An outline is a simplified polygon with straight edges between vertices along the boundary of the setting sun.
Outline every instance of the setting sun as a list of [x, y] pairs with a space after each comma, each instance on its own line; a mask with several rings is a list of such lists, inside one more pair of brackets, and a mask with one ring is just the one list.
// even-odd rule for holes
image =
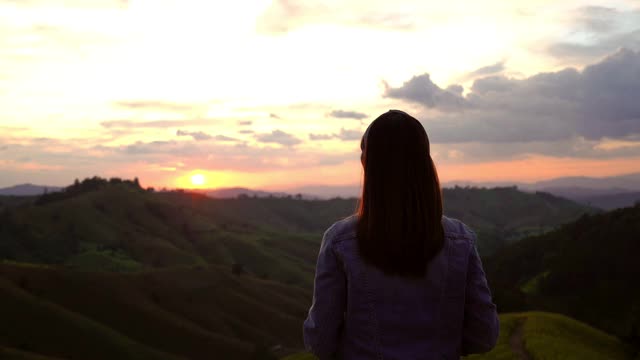
[[191, 181], [192, 185], [197, 186], [201, 186], [205, 184], [206, 180], [204, 175], [199, 173], [198, 173], [191, 176]]

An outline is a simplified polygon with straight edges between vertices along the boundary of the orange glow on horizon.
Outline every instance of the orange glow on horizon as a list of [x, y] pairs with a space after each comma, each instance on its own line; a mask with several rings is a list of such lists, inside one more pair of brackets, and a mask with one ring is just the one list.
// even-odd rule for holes
[[176, 178], [166, 178], [159, 181], [160, 183], [164, 183], [172, 187], [183, 189], [210, 189], [229, 186], [233, 186], [233, 179], [225, 172], [221, 172], [196, 169], [192, 171], [183, 173], [183, 174]]
[[563, 177], [577, 176], [596, 177], [608, 177], [640, 172], [640, 157], [631, 158], [593, 159], [562, 158], [539, 156], [532, 156], [524, 159], [489, 162], [471, 164], [449, 163], [436, 164], [439, 172], [441, 182], [448, 182], [462, 180], [476, 182], [533, 182]]
[[[234, 187], [242, 187], [272, 191], [285, 190], [307, 185], [338, 186], [359, 185], [362, 177], [362, 168], [358, 160], [335, 165], [307, 168], [293, 168], [264, 171], [238, 171], [228, 170], [214, 171], [197, 169], [183, 172], [139, 172], [125, 171], [130, 177], [137, 176], [147, 184], [157, 188], [210, 189]], [[461, 163], [442, 161], [436, 162], [441, 183], [449, 183], [457, 181], [484, 182], [514, 182], [527, 183], [569, 176], [606, 177], [640, 172], [640, 157], [603, 159], [579, 159], [532, 156], [524, 159], [477, 163]], [[194, 184], [192, 177], [199, 174], [205, 178], [205, 183], [201, 185]]]

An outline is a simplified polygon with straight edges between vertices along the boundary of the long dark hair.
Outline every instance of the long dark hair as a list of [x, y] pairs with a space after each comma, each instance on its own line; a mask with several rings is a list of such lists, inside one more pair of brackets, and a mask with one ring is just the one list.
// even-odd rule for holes
[[373, 121], [363, 136], [361, 144], [364, 178], [362, 194], [357, 212], [358, 220], [357, 231], [358, 247], [363, 260], [387, 274], [411, 277], [423, 277], [428, 264], [442, 249], [444, 242], [444, 235], [442, 223], [443, 208], [441, 190], [435, 166], [431, 157], [428, 135], [420, 122], [406, 113], [398, 110], [390, 110]]

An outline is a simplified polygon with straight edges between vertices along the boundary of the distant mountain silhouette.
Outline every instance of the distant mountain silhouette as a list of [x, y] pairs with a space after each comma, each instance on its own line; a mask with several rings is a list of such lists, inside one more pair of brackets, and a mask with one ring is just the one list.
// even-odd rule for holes
[[633, 206], [639, 202], [640, 202], [640, 192], [625, 192], [621, 193], [617, 193], [600, 195], [577, 197], [572, 199], [583, 204], [600, 208], [606, 210], [612, 210], [617, 208], [621, 208]]
[[584, 176], [576, 177], [565, 177], [537, 182], [532, 185], [533, 189], [542, 190], [549, 188], [574, 188], [597, 189], [610, 189], [615, 188], [619, 189], [634, 190], [640, 191], [640, 173], [634, 173], [625, 175], [606, 177], [588, 177]]
[[51, 186], [36, 185], [28, 183], [26, 184], [22, 184], [0, 189], [0, 195], [11, 196], [33, 196], [40, 195], [46, 192], [56, 192], [61, 190], [61, 187]]
[[582, 204], [608, 210], [635, 205], [636, 201], [640, 200], [640, 173], [633, 173], [619, 176], [605, 177], [564, 177], [531, 183], [487, 182], [455, 181], [444, 183], [445, 187], [460, 186], [485, 187], [489, 188], [507, 186], [515, 186], [520, 190], [530, 192], [541, 191], [575, 201]]

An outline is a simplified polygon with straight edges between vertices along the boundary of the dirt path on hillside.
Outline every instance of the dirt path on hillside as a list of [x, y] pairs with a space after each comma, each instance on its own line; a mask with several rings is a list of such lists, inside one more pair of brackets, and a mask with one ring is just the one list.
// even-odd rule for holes
[[519, 319], [517, 324], [515, 328], [511, 334], [509, 340], [509, 344], [513, 352], [517, 355], [520, 360], [533, 360], [533, 358], [529, 355], [524, 346], [523, 333], [523, 328], [527, 318]]

